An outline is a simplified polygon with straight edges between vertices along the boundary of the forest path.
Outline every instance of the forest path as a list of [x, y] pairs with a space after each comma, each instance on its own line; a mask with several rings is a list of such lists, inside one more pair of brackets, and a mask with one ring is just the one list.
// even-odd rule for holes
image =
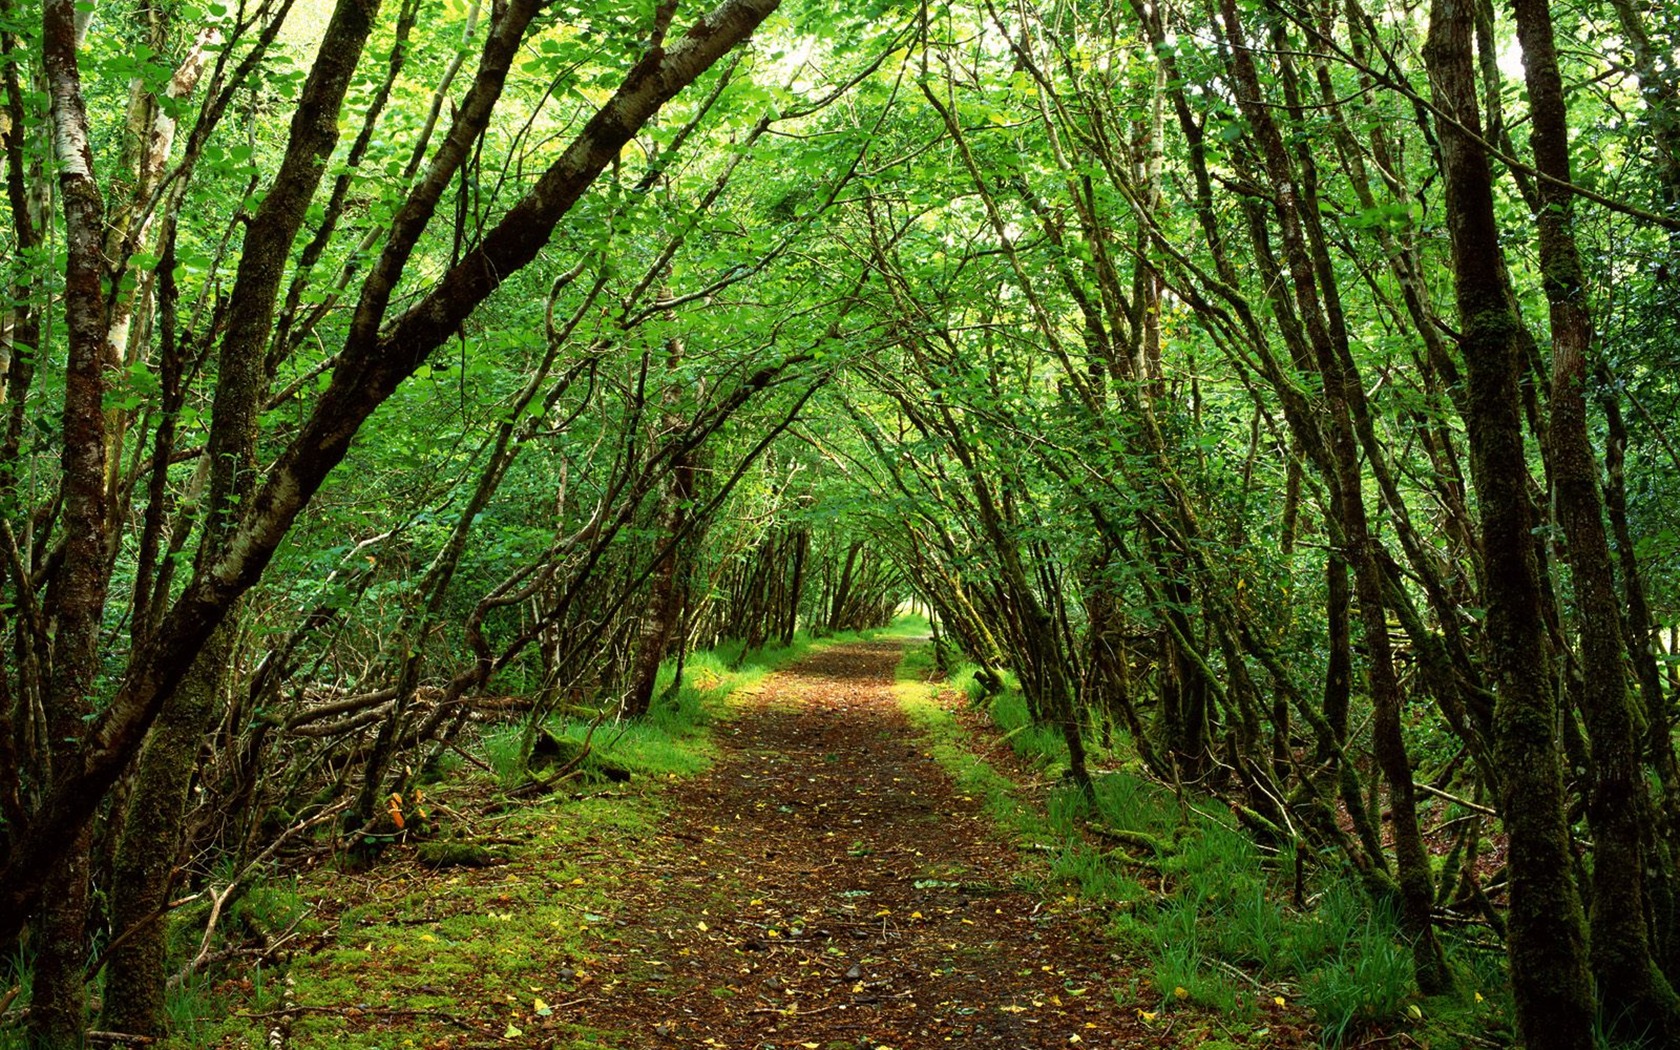
[[1017, 887], [1020, 858], [975, 799], [961, 794], [900, 711], [893, 684], [903, 645], [878, 641], [826, 648], [771, 676], [714, 731], [719, 757], [709, 770], [674, 787], [669, 798], [671, 815], [616, 887], [618, 931], [595, 959], [596, 993], [573, 1017], [616, 1047], [842, 1048], [1162, 1046], [1164, 1032], [1144, 1030], [1136, 1016], [1133, 978], [1110, 957], [1101, 934], [1070, 900], [1048, 902]]

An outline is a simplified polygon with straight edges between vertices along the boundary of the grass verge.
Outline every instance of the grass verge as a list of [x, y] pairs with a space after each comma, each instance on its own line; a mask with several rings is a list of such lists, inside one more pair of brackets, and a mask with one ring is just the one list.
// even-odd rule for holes
[[[1013, 682], [988, 701], [974, 679], [975, 667], [957, 666], [941, 681], [929, 645], [908, 651], [898, 671], [898, 694], [905, 713], [929, 739], [932, 753], [965, 791], [984, 798], [992, 816], [1034, 854], [1047, 892], [1068, 893], [1108, 911], [1108, 933], [1150, 976], [1139, 988], [1137, 1011], [1151, 1024], [1203, 1017], [1210, 1031], [1263, 1040], [1306, 1019], [1326, 1047], [1350, 1046], [1377, 1033], [1409, 1026], [1434, 1049], [1495, 1045], [1512, 1031], [1508, 994], [1499, 953], [1466, 938], [1449, 938], [1449, 951], [1461, 978], [1459, 994], [1423, 999], [1416, 993], [1409, 952], [1398, 939], [1396, 919], [1333, 865], [1314, 865], [1304, 874], [1305, 907], [1293, 907], [1294, 858], [1266, 852], [1218, 811], [1218, 802], [1175, 796], [1171, 789], [1127, 770], [1132, 760], [1123, 741], [1092, 756], [1093, 767], [1118, 767], [1096, 775], [1094, 799], [1058, 782], [1067, 760], [1057, 731], [1033, 724]], [[1049, 786], [1035, 795], [979, 755], [998, 741], [978, 736], [959, 712], [964, 706], [983, 715], [1015, 754], [1010, 766]], [[1118, 830], [1119, 845], [1103, 835]]]

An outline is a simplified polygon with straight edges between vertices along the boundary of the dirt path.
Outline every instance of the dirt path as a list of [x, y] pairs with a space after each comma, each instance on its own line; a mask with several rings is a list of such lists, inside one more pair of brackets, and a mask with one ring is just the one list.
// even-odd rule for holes
[[880, 642], [831, 648], [773, 676], [716, 734], [721, 753], [714, 768], [673, 790], [671, 821], [647, 847], [645, 865], [625, 874], [618, 888], [620, 935], [595, 961], [600, 994], [578, 1017], [593, 1029], [628, 1034], [608, 1042], [615, 1047], [841, 1048], [1161, 1046], [1161, 1033], [1141, 1029], [1127, 982], [1088, 920], [1067, 902], [1049, 905], [1014, 885], [1019, 859], [974, 799], [960, 795], [899, 713], [892, 686], [901, 646]]

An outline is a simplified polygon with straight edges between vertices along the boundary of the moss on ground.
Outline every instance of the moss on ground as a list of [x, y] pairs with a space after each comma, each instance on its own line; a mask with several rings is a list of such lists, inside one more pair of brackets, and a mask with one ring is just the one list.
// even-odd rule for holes
[[256, 967], [246, 975], [197, 981], [175, 994], [171, 1037], [158, 1045], [174, 1048], [269, 1046], [272, 1031], [284, 1028], [288, 1050], [335, 1047], [389, 1050], [545, 1043], [558, 1049], [614, 1046], [618, 1035], [564, 1020], [597, 984], [592, 959], [624, 924], [644, 917], [621, 914], [611, 872], [635, 867], [639, 849], [669, 812], [665, 794], [670, 783], [708, 768], [715, 753], [707, 732], [736, 696], [752, 691], [768, 674], [819, 647], [856, 639], [854, 634], [816, 641], [801, 634], [792, 646], [691, 656], [682, 692], [643, 722], [614, 726], [556, 719], [545, 728], [566, 739], [585, 740], [608, 761], [632, 772], [627, 784], [561, 784], [558, 793], [534, 800], [508, 800], [502, 793], [519, 782], [499, 767], [519, 726], [491, 729], [473, 746], [495, 773], [458, 765], [449, 779], [425, 789], [436, 839], [390, 846], [372, 870], [344, 871], [330, 863], [256, 887], [241, 905], [276, 913], [264, 928], [283, 929], [293, 919], [296, 948], [280, 966]]

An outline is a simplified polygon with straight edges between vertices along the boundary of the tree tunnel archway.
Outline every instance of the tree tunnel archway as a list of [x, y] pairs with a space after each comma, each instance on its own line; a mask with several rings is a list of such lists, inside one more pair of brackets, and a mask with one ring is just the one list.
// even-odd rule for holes
[[[1680, 1032], [1679, 766], [1673, 741], [1680, 622], [1675, 287], [1680, 143], [1670, 21], [1632, 6], [1504, 12], [1294, 4], [805, 4], [725, 0], [714, 7], [338, 2], [317, 56], [283, 35], [287, 4], [207, 13], [124, 1], [110, 17], [49, 0], [3, 21], [8, 305], [1, 323], [0, 546], [6, 662], [0, 681], [0, 942], [59, 929], [32, 1024], [47, 1042], [80, 1033], [87, 930], [152, 922], [178, 853], [246, 862], [332, 808], [353, 840], [476, 713], [501, 700], [656, 712], [661, 678], [694, 647], [878, 624], [914, 593], [992, 688], [1013, 677], [1033, 718], [1058, 729], [1082, 786], [1087, 741], [1116, 742], [1160, 782], [1218, 798], [1264, 847], [1354, 871], [1373, 897], [1397, 900], [1420, 989], [1450, 992], [1442, 924], [1485, 925], [1506, 938], [1524, 1035], [1533, 1047], [1578, 1046], [1596, 1008], [1619, 1031]], [[43, 898], [60, 873], [74, 886], [149, 887], [99, 916], [79, 892]], [[131, 776], [170, 818], [131, 820], [118, 786]], [[147, 973], [134, 1030], [156, 1027], [158, 982]], [[1478, 862], [1493, 841], [1511, 856], [1503, 879]]]

